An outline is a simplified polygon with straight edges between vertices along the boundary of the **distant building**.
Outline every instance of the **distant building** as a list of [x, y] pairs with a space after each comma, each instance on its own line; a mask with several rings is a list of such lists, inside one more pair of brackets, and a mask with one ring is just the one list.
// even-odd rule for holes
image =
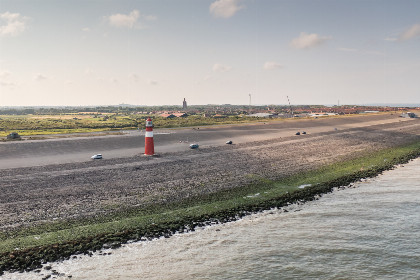
[[183, 117], [187, 117], [188, 116], [187, 114], [182, 112], [177, 112], [179, 113], [163, 113], [158, 116], [160, 116], [164, 118], [170, 119], [171, 118]]
[[339, 115], [336, 113], [310, 113], [312, 114], [308, 114], [308, 116], [313, 117], [325, 117]]
[[181, 112], [177, 112], [179, 113], [174, 113], [172, 114], [176, 117], [187, 117], [188, 115], [188, 114]]
[[167, 113], [163, 113], [159, 115], [161, 116], [161, 117], [169, 119], [172, 118], [174, 118], [177, 117], [173, 114]]
[[187, 103], [185, 98], [184, 97], [183, 104], [183, 110], [187, 110]]
[[256, 114], [251, 114], [247, 116], [251, 117], [266, 118], [271, 118], [277, 115], [273, 114], [267, 113], [254, 113]]
[[363, 112], [361, 113], [379, 113], [379, 111], [375, 110], [367, 110]]

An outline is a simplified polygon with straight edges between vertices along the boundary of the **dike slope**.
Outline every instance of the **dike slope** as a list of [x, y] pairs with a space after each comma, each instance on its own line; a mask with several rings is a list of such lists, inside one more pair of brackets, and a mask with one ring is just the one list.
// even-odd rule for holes
[[[297, 136], [284, 137], [233, 145], [200, 149], [187, 154], [181, 153], [167, 153], [157, 157], [135, 157], [80, 163], [0, 170], [0, 241], [0, 245], [16, 238], [40, 232], [31, 232], [32, 228], [61, 224], [56, 230], [69, 228], [78, 221], [94, 221], [101, 217], [115, 217], [120, 218], [157, 205], [179, 205], [187, 200], [190, 206], [192, 201], [207, 198], [220, 193], [242, 195], [241, 189], [252, 191], [265, 184], [269, 185], [282, 180], [317, 170], [324, 166], [354, 159], [377, 152], [405, 146], [415, 143], [416, 147], [377, 166], [366, 166], [350, 174], [339, 176], [308, 188], [297, 190], [249, 203], [239, 203], [221, 210], [205, 210], [191, 214], [180, 214], [177, 219], [158, 219], [156, 223], [145, 223], [139, 228], [128, 227], [124, 230], [96, 232], [90, 235], [67, 237], [60, 241], [38, 245], [34, 242], [19, 250], [11, 251], [4, 249], [0, 259], [0, 271], [11, 270], [34, 269], [46, 261], [69, 257], [73, 254], [84, 253], [107, 246], [117, 246], [129, 240], [140, 240], [164, 235], [168, 236], [177, 231], [191, 230], [195, 227], [213, 222], [223, 222], [236, 219], [246, 214], [275, 207], [281, 207], [292, 202], [309, 200], [336, 187], [348, 184], [361, 178], [374, 176], [398, 164], [419, 156], [420, 120], [397, 122]], [[210, 203], [213, 199], [203, 199], [203, 203]]]

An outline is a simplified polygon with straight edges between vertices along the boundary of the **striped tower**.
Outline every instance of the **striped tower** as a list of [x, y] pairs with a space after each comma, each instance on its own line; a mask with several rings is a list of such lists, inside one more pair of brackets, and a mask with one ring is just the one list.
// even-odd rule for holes
[[146, 121], [146, 125], [145, 142], [145, 155], [154, 155], [154, 150], [153, 131], [153, 124], [151, 118], [149, 117]]

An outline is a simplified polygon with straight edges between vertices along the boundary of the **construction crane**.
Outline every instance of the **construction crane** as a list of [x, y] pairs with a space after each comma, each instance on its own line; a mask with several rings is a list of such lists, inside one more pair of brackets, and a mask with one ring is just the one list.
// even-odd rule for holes
[[251, 113], [251, 94], [249, 94], [249, 107], [248, 112]]
[[293, 112], [292, 107], [290, 103], [289, 97], [287, 95], [287, 98], [289, 105], [292, 118], [293, 118]]

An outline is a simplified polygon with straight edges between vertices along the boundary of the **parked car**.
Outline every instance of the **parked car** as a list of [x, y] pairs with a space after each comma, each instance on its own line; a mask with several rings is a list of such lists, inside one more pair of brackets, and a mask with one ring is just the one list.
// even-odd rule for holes
[[91, 159], [102, 159], [102, 157], [103, 159], [102, 154], [96, 154], [92, 156]]
[[295, 136], [296, 135], [300, 135], [300, 132], [296, 132]]
[[194, 144], [190, 144], [190, 146], [188, 146], [192, 149], [196, 149], [199, 148], [199, 145], [195, 143]]
[[225, 143], [227, 144], [232, 144], [234, 143], [230, 140]]
[[304, 131], [301, 133], [305, 135], [307, 133]]

